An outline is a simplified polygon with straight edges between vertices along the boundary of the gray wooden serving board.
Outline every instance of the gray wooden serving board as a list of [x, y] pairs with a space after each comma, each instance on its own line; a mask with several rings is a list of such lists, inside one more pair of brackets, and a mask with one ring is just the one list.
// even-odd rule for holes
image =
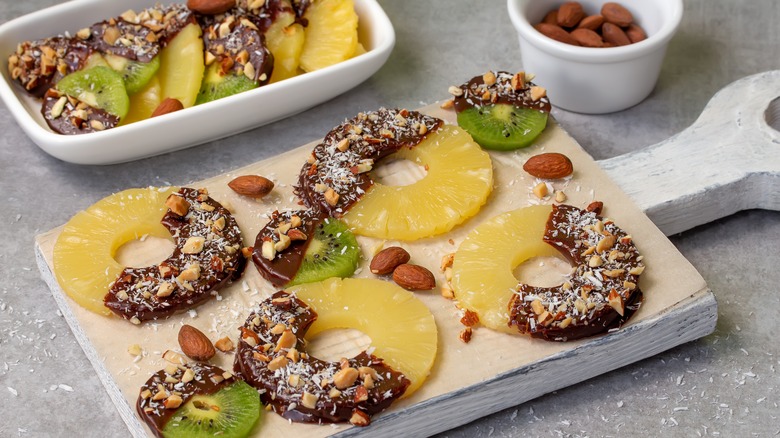
[[[440, 238], [402, 244], [411, 251], [414, 261], [435, 269], [442, 254], [453, 251], [473, 225], [500, 212], [537, 202], [529, 194], [534, 181], [518, 169], [527, 157], [541, 151], [562, 151], [571, 157], [577, 170], [573, 179], [556, 188], [564, 189], [573, 205], [583, 205], [594, 199], [605, 200], [606, 213], [619, 224], [626, 220], [650, 267], [641, 282], [647, 301], [628, 325], [607, 335], [565, 344], [540, 341], [478, 329], [471, 344], [460, 344], [458, 314], [452, 303], [435, 294], [419, 294], [420, 299], [432, 309], [438, 325], [440, 342], [437, 362], [427, 382], [417, 393], [396, 403], [365, 428], [292, 425], [272, 414], [266, 415], [257, 436], [393, 436], [434, 434], [623, 366], [713, 332], [717, 317], [717, 303], [705, 282], [664, 237], [746, 208], [778, 208], [777, 184], [780, 161], [772, 151], [780, 142], [780, 136], [772, 126], [780, 117], [776, 95], [780, 89], [780, 72], [770, 72], [739, 80], [717, 94], [694, 125], [678, 135], [644, 150], [596, 163], [554, 122], [533, 149], [513, 154], [494, 155], [495, 189], [488, 203], [475, 218]], [[178, 316], [149, 330], [127, 326], [125, 322], [92, 314], [78, 307], [59, 289], [51, 263], [51, 253], [59, 228], [37, 237], [36, 252], [41, 273], [76, 337], [134, 436], [146, 436], [149, 432], [136, 416], [133, 407], [138, 388], [152, 370], [163, 367], [158, 354], [166, 348], [175, 348], [175, 334], [182, 321], [198, 326], [214, 339], [220, 334], [232, 335], [244, 315], [225, 322], [217, 318]], [[206, 186], [216, 199], [229, 199], [236, 212], [247, 242], [252, 240], [262, 221], [249, 219], [271, 209], [289, 207], [285, 202], [293, 178], [277, 175], [281, 193], [273, 205], [247, 203], [224, 188], [226, 180], [248, 172], [270, 175], [283, 163], [300, 163], [312, 145], [307, 145], [282, 155], [193, 185]], [[236, 301], [238, 307], [247, 307], [272, 291], [250, 266], [241, 285], [223, 293], [227, 302]], [[334, 353], [366, 346], [364, 338], [333, 339]], [[132, 362], [125, 351], [128, 343], [141, 343], [150, 354], [137, 364]], [[225, 314], [225, 305], [211, 302], [198, 309], [200, 315]], [[431, 105], [425, 111], [452, 121], [452, 115]], [[379, 242], [361, 239], [365, 259]], [[212, 361], [229, 368], [232, 358], [222, 354]], [[657, 228], [641, 212], [646, 212]]]

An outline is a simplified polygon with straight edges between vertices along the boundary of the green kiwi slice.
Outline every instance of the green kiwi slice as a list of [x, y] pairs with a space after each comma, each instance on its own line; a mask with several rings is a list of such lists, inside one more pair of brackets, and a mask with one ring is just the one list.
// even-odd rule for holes
[[160, 58], [156, 57], [147, 63], [131, 60], [121, 56], [110, 54], [105, 54], [104, 57], [108, 65], [122, 76], [128, 94], [132, 95], [143, 89], [157, 72], [160, 66]]
[[238, 438], [248, 436], [260, 417], [261, 409], [260, 400], [257, 390], [242, 381], [238, 381], [210, 395], [196, 394], [177, 410], [162, 430], [162, 435], [167, 438], [201, 438], [218, 436], [222, 438]]
[[196, 105], [212, 101], [253, 89], [259, 87], [259, 83], [250, 79], [244, 75], [239, 75], [233, 72], [222, 75], [218, 64], [214, 63], [207, 68], [202, 81], [201, 88], [196, 99]]
[[487, 149], [498, 150], [512, 150], [529, 146], [541, 133], [545, 129], [548, 117], [548, 113], [537, 110], [525, 108], [507, 104], [495, 104], [486, 106], [469, 108], [457, 114], [458, 124], [468, 132], [478, 144]]
[[89, 69], [74, 72], [62, 78], [57, 84], [57, 89], [70, 96], [74, 97], [92, 107], [101, 109], [122, 119], [127, 113], [129, 109], [129, 98], [122, 78], [120, 74], [108, 67], [102, 66], [97, 66]]
[[354, 235], [342, 221], [332, 218], [327, 218], [317, 226], [313, 236], [305, 253], [299, 270], [287, 286], [319, 281], [334, 277], [344, 278], [352, 276], [357, 268], [361, 253], [359, 245]]

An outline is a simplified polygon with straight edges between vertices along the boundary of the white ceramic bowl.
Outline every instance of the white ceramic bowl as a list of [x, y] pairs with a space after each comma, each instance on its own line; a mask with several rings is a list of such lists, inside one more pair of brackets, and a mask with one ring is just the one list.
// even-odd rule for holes
[[[587, 48], [562, 43], [546, 37], [533, 28], [550, 11], [558, 8], [564, 1], [508, 0], [508, 12], [519, 36], [523, 70], [536, 75], [534, 82], [546, 88], [552, 104], [563, 109], [588, 114], [600, 114], [623, 110], [640, 102], [649, 95], [657, 82], [667, 45], [679, 26], [683, 11], [683, 0], [619, 0], [621, 4], [632, 12], [635, 22], [643, 28], [648, 36], [646, 40], [626, 46], [609, 48]], [[598, 13], [606, 0], [579, 0], [588, 15]]]
[[360, 40], [366, 46], [367, 52], [338, 64], [235, 95], [173, 113], [100, 132], [78, 135], [59, 135], [50, 130], [40, 112], [40, 101], [33, 99], [12, 81], [5, 66], [5, 57], [14, 51], [19, 42], [58, 34], [67, 31], [72, 33], [95, 22], [118, 15], [128, 9], [138, 10], [159, 3], [168, 4], [183, 0], [74, 0], [32, 13], [0, 25], [0, 77], [0, 97], [23, 130], [45, 152], [64, 161], [80, 164], [110, 164], [138, 159], [181, 149], [238, 133], [290, 116], [328, 100], [356, 86], [374, 74], [387, 61], [395, 42], [395, 32], [389, 19], [376, 0], [355, 0], [355, 6], [359, 19]]

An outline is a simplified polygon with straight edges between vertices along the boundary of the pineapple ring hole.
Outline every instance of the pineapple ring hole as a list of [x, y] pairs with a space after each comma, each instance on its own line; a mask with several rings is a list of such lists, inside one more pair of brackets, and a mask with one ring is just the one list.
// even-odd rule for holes
[[320, 332], [307, 339], [307, 353], [321, 360], [332, 362], [337, 362], [342, 358], [352, 358], [364, 351], [368, 350], [372, 342], [371, 338], [360, 330], [349, 328], [331, 328]]
[[549, 256], [539, 256], [528, 259], [516, 267], [513, 271], [513, 275], [520, 283], [536, 287], [553, 287], [561, 285], [566, 277], [570, 276], [572, 272], [572, 266], [568, 261], [562, 258]]
[[157, 264], [167, 259], [174, 252], [175, 244], [172, 238], [163, 238], [155, 236], [145, 235], [122, 244], [117, 250], [113, 258], [123, 267], [141, 268]]
[[372, 179], [377, 183], [387, 186], [406, 186], [411, 185], [423, 179], [427, 174], [425, 167], [407, 159], [399, 158], [395, 158], [391, 155], [381, 161], [381, 165], [377, 166], [371, 173]]

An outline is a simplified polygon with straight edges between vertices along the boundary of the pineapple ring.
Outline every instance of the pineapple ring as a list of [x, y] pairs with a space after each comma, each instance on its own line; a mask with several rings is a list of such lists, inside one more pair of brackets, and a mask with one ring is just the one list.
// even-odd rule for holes
[[[395, 399], [408, 396], [418, 388], [430, 373], [437, 352], [437, 330], [433, 316], [428, 308], [412, 294], [391, 283], [373, 279], [332, 278], [321, 282], [300, 285], [289, 289], [289, 293], [279, 292], [256, 307], [243, 327], [236, 355], [236, 368], [249, 384], [259, 389], [266, 389], [260, 397], [278, 413], [289, 420], [309, 422], [333, 422], [367, 420], [369, 416], [386, 408]], [[371, 348], [350, 359], [328, 363], [305, 353], [305, 339], [333, 328], [355, 328], [372, 338]]]
[[[481, 224], [470, 232], [457, 250], [454, 260], [452, 285], [457, 298], [462, 306], [478, 313], [482, 324], [489, 328], [509, 333], [525, 333], [550, 340], [570, 340], [604, 331], [627, 319], [642, 296], [635, 283], [644, 268], [640, 263], [641, 259], [629, 236], [610, 221], [602, 219], [595, 214], [564, 205], [527, 207], [501, 214]], [[525, 261], [538, 256], [552, 257], [561, 254], [576, 265], [575, 273], [561, 285], [550, 288], [535, 287], [519, 283], [513, 274], [513, 269]], [[593, 256], [599, 257], [600, 263], [590, 261]], [[610, 234], [602, 234], [599, 230], [605, 230]]]
[[[246, 261], [240, 251], [242, 241], [240, 229], [228, 211], [207, 196], [207, 191], [183, 188], [174, 194], [172, 189], [145, 188], [127, 190], [107, 197], [74, 216], [64, 227], [55, 244], [53, 255], [53, 264], [57, 279], [63, 291], [80, 305], [93, 312], [108, 315], [109, 310], [135, 323], [145, 320], [168, 316], [176, 311], [191, 307], [210, 297], [212, 291], [233, 280], [241, 274]], [[124, 267], [114, 259], [119, 248], [126, 243], [145, 235], [169, 239], [173, 233], [175, 248], [173, 254], [160, 264], [141, 268]]]
[[[356, 234], [387, 239], [414, 240], [447, 232], [478, 212], [487, 200], [493, 185], [493, 171], [490, 156], [480, 148], [464, 130], [415, 111], [381, 109], [374, 112], [359, 115], [331, 130], [322, 142], [316, 146], [309, 161], [301, 170], [297, 192], [307, 206], [329, 215], [342, 218]], [[406, 159], [426, 168], [427, 172], [423, 178], [407, 186], [388, 186], [373, 182], [370, 172], [378, 161], [392, 154], [397, 158]]]

